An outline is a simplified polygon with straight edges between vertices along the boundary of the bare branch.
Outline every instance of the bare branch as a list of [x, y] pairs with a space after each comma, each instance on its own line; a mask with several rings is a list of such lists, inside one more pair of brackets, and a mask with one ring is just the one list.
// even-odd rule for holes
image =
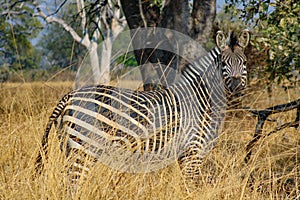
[[[10, 10], [13, 9], [18, 3], [22, 4], [18, 7], [21, 8], [24, 2], [24, 0], [18, 0], [20, 1], [16, 1], [9, 5], [8, 4], [8, 9]], [[7, 4], [6, 3], [6, 5], [7, 5]]]
[[83, 35], [87, 34], [88, 33], [87, 30], [86, 14], [86, 13], [84, 5], [84, 1], [82, 0], [77, 0], [77, 7], [79, 15], [81, 19], [81, 26], [83, 31]]
[[68, 0], [64, 0], [53, 13], [52, 12], [49, 16], [57, 14], [62, 7], [66, 4]]
[[[297, 99], [297, 100], [290, 102], [286, 104], [282, 104], [267, 108], [267, 109], [262, 110], [258, 110], [248, 109], [248, 111], [257, 116], [258, 116], [258, 120], [253, 138], [247, 145], [246, 148], [247, 154], [245, 158], [245, 162], [248, 162], [251, 156], [253, 147], [258, 141], [261, 137], [266, 137], [285, 128], [290, 127], [298, 128], [300, 123], [300, 99]], [[281, 112], [285, 112], [293, 109], [297, 109], [297, 112], [295, 121], [293, 122], [286, 123], [282, 125], [275, 128], [274, 130], [263, 136], [262, 134], [263, 126], [269, 115]]]
[[83, 45], [87, 48], [89, 48], [90, 44], [90, 42], [85, 34], [84, 38], [82, 38], [78, 35], [74, 29], [62, 19], [54, 17], [55, 16], [48, 16], [42, 11], [41, 10], [37, 5], [36, 8], [38, 12], [33, 15], [33, 16], [37, 17], [38, 16], [42, 18], [48, 23], [57, 23], [61, 25], [64, 29], [65, 31], [69, 32], [75, 41]]
[[17, 11], [7, 10], [2, 12], [1, 11], [0, 16], [4, 16], [9, 14], [12, 15], [18, 15], [29, 14], [28, 11], [24, 10], [20, 11]]
[[292, 122], [288, 122], [276, 127], [275, 129], [271, 131], [267, 134], [263, 137], [267, 137], [274, 133], [275, 133], [286, 128], [293, 127], [298, 127], [300, 122], [299, 120], [297, 121], [297, 120]]

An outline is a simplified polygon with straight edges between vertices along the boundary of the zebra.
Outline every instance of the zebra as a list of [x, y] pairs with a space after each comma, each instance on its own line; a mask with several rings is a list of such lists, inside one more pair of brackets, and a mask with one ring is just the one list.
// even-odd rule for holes
[[240, 34], [238, 38], [234, 31], [230, 33], [228, 39], [222, 31], [217, 31], [216, 42], [221, 52], [222, 67], [223, 65], [222, 72], [226, 91], [227, 101], [228, 107], [235, 108], [237, 107], [239, 103], [238, 98], [243, 96], [243, 91], [246, 87], [247, 83], [247, 66], [246, 68], [247, 58], [244, 52], [245, 48], [249, 45], [250, 34], [249, 36], [250, 31], [245, 28]]
[[[177, 160], [182, 170], [184, 177], [188, 180], [194, 182], [200, 174], [199, 167], [203, 158], [215, 145], [221, 129], [226, 103], [225, 90], [243, 86], [243, 78], [238, 76], [244, 70], [232, 65], [243, 63], [244, 56], [237, 49], [245, 47], [248, 40], [244, 37], [250, 34], [245, 30], [240, 33], [240, 39], [235, 41], [238, 47], [228, 48], [226, 43], [225, 36], [221, 31], [217, 32], [216, 41], [217, 46], [191, 64], [187, 65], [177, 82], [170, 86], [151, 91], [138, 91], [103, 85], [89, 86], [74, 90], [65, 95], [59, 102], [49, 118], [41, 144], [42, 148], [36, 160], [36, 168], [40, 172], [43, 166], [43, 155], [47, 155], [48, 138], [53, 123], [61, 141], [66, 141], [66, 151], [69, 156], [71, 151], [78, 155], [70, 173], [75, 174], [75, 178], [89, 170], [83, 162], [86, 155], [92, 157], [95, 162], [100, 161], [109, 166], [117, 169], [131, 172], [152, 171], [165, 166]], [[225, 78], [232, 75], [234, 76], [233, 82]], [[239, 79], [239, 84], [234, 79]]]

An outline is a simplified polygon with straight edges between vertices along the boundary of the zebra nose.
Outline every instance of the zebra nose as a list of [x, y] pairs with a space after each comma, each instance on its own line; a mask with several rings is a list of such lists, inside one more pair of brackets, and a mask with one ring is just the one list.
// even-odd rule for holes
[[233, 93], [238, 91], [242, 89], [242, 81], [241, 77], [237, 76], [233, 76], [231, 77], [230, 88], [229, 86], [230, 92], [231, 92]]

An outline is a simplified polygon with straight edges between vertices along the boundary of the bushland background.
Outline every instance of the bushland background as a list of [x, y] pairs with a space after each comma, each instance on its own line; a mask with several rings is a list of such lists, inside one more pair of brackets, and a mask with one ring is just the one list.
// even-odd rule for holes
[[[37, 6], [26, 1], [0, 1], [2, 6], [0, 10], [0, 166], [0, 199], [170, 199], [300, 199], [300, 129], [288, 128], [280, 131], [262, 140], [255, 146], [253, 154], [248, 164], [244, 162], [246, 144], [251, 140], [255, 130], [256, 118], [250, 116], [248, 112], [228, 110], [218, 145], [203, 161], [200, 188], [192, 193], [187, 192], [178, 164], [176, 163], [160, 171], [146, 174], [126, 174], [114, 171], [98, 163], [90, 175], [78, 185], [76, 194], [71, 194], [66, 172], [69, 164], [60, 149], [56, 136], [51, 137], [51, 148], [49, 160], [45, 167], [45, 174], [36, 178], [34, 172], [34, 162], [40, 147], [41, 138], [50, 113], [57, 102], [64, 94], [72, 89], [77, 70], [88, 51], [57, 23], [50, 23], [36, 16]], [[278, 1], [217, 1], [217, 14], [213, 29], [231, 30], [235, 29], [250, 28], [252, 33], [250, 46], [246, 49], [249, 71], [249, 87], [241, 105], [256, 109], [262, 109], [300, 98], [299, 73], [299, 19], [300, 5], [297, 1], [289, 0], [284, 2]], [[65, 22], [81, 31], [79, 16], [75, 1], [67, 5], [62, 2], [52, 5], [56, 13], [48, 9], [49, 16], [61, 17]], [[263, 129], [264, 133], [271, 131], [278, 125], [295, 119], [296, 110], [270, 116], [277, 122], [267, 122]], [[112, 83], [119, 76], [136, 66], [136, 62], [133, 58], [125, 61], [120, 58], [120, 62], [124, 62], [123, 68], [111, 70]], [[214, 47], [213, 32], [204, 46], [208, 49]], [[149, 1], [154, 6], [161, 7], [163, 1]], [[100, 1], [84, 1], [86, 7], [92, 3], [100, 3]], [[132, 81], [126, 84], [135, 87], [136, 82]]]

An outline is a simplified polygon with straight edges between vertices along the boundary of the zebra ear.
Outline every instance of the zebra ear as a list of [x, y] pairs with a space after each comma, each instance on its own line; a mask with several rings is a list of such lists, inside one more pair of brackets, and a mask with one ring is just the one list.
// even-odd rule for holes
[[238, 45], [242, 47], [243, 48], [244, 48], [248, 45], [250, 37], [250, 31], [246, 29], [242, 31], [241, 32], [238, 39]]
[[218, 47], [221, 51], [225, 50], [226, 46], [226, 38], [223, 32], [222, 31], [218, 31], [216, 37], [216, 43]]

